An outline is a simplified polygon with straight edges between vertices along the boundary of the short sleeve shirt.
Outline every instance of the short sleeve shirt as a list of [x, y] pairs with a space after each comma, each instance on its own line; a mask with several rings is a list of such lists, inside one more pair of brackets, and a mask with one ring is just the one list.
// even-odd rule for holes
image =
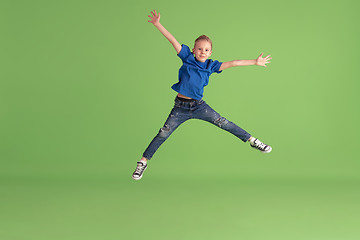
[[178, 82], [172, 86], [172, 89], [181, 94], [188, 97], [195, 99], [200, 100], [203, 96], [204, 87], [208, 85], [210, 75], [215, 72], [218, 73], [222, 73], [219, 70], [222, 63], [216, 60], [208, 59], [204, 62], [197, 61], [189, 47], [182, 43], [182, 48], [178, 55], [181, 60], [182, 60], [183, 64], [179, 70]]

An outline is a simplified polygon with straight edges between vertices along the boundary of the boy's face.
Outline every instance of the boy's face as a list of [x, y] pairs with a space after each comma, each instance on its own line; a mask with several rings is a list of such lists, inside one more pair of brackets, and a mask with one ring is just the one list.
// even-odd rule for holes
[[200, 40], [196, 42], [195, 46], [192, 51], [195, 55], [196, 59], [201, 62], [205, 62], [211, 55], [212, 53], [211, 48], [211, 44], [206, 40]]

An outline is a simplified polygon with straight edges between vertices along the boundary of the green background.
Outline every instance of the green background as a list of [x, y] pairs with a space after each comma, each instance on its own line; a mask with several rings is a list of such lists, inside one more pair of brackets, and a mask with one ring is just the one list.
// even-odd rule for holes
[[[360, 33], [357, 1], [216, 1], [83, 1], [35, 1], [2, 1], [0, 10], [0, 240], [134, 239], [267, 239], [346, 240], [359, 239], [360, 207], [359, 100], [358, 63]], [[198, 36], [206, 34], [214, 41], [212, 58], [223, 62], [239, 59], [254, 59], [262, 52], [272, 55], [272, 61], [267, 68], [252, 66], [231, 68], [211, 76], [204, 95], [205, 101], [222, 115], [273, 147], [272, 153], [264, 155], [255, 151], [235, 137], [203, 121], [191, 120], [181, 125], [156, 153], [141, 181], [132, 180], [131, 175], [144, 150], [163, 124], [173, 105], [175, 93], [170, 87], [176, 82], [181, 62], [172, 46], [149, 21], [148, 14], [154, 9], [161, 13], [161, 23], [181, 42], [191, 47]]]

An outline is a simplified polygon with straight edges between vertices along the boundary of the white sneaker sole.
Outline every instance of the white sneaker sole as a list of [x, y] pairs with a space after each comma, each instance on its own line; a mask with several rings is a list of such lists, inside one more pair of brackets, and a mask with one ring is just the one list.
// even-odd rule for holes
[[272, 150], [271, 146], [270, 149], [267, 151], [262, 151], [262, 153], [270, 153]]
[[142, 178], [142, 174], [141, 176], [137, 178], [137, 177], [132, 176], [133, 179], [136, 180], [140, 180]]

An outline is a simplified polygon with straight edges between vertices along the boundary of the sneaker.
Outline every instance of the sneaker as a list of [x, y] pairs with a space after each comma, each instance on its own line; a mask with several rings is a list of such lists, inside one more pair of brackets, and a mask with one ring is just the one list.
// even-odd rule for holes
[[254, 141], [250, 142], [250, 146], [259, 150], [264, 153], [268, 153], [272, 151], [272, 150], [271, 146], [267, 145], [263, 143], [260, 140], [256, 139]]
[[143, 173], [146, 169], [147, 168], [147, 164], [144, 163], [140, 161], [136, 163], [138, 164], [137, 165], [136, 169], [133, 174], [132, 177], [135, 180], [140, 180], [142, 177]]

